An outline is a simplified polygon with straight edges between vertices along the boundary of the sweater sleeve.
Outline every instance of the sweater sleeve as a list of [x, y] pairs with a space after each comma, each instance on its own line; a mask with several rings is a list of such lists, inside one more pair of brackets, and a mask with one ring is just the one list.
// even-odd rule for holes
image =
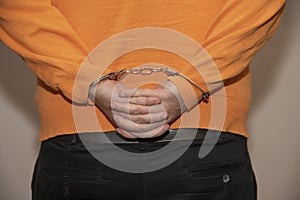
[[[209, 85], [210, 92], [215, 90], [220, 85], [218, 83], [234, 77], [244, 71], [257, 53], [261, 50], [277, 28], [284, 9], [285, 0], [227, 0], [218, 14], [212, 22], [207, 32], [206, 37], [202, 45], [205, 50], [195, 56], [195, 63], [192, 63], [202, 74], [196, 73], [192, 68], [188, 69], [183, 69], [182, 73], [194, 82], [207, 93]], [[188, 82], [180, 77], [169, 77], [174, 82], [183, 98], [186, 108], [190, 109], [199, 103], [192, 100], [194, 95]], [[192, 88], [200, 101], [203, 95], [197, 88]], [[213, 61], [219, 73], [210, 70], [211, 64], [208, 59]], [[205, 56], [206, 52], [210, 56]]]
[[88, 101], [88, 86], [90, 82], [88, 75], [80, 79], [80, 89], [81, 93], [77, 93], [77, 96], [72, 96], [73, 87], [76, 75], [88, 52], [87, 48], [73, 29], [71, 25], [58, 9], [52, 5], [50, 0], [0, 0], [0, 39], [8, 46], [19, 54], [37, 76], [37, 77], [54, 90], [60, 92], [65, 96], [80, 104], [86, 104]]

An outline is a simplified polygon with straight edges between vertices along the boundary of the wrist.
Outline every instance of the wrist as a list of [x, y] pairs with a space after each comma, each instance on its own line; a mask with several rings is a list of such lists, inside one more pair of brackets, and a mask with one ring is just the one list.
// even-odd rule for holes
[[[169, 78], [176, 87], [182, 99], [187, 110], [188, 111], [192, 109], [194, 107], [199, 104], [199, 103], [203, 98], [203, 92], [191, 84], [190, 83], [190, 82], [180, 76], [171, 76]], [[206, 85], [204, 83], [201, 87], [205, 89], [206, 89]]]
[[114, 88], [116, 84], [116, 81], [107, 79], [98, 83], [92, 87], [90, 87], [89, 94], [89, 98], [95, 103], [99, 101], [102, 97], [107, 96], [107, 93], [111, 92], [112, 89], [110, 88]]
[[183, 113], [188, 110], [185, 104], [184, 100], [181, 95], [177, 87], [172, 80], [168, 80], [163, 82], [159, 85], [161, 85], [165, 87], [171, 91], [175, 96], [180, 106], [181, 112], [182, 113]]

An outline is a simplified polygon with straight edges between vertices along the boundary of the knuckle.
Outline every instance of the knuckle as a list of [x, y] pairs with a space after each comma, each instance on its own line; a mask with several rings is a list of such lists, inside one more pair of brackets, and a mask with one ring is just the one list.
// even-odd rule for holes
[[139, 123], [143, 123], [143, 118], [140, 116], [135, 116], [133, 119], [134, 122]]
[[137, 107], [133, 107], [135, 108], [132, 108], [130, 113], [135, 114], [139, 114], [140, 111], [139, 110]]
[[146, 100], [148, 105], [151, 105], [156, 103], [156, 99], [154, 98], [147, 98], [147, 100]]
[[144, 105], [148, 105], [149, 104], [149, 100], [148, 99], [144, 97], [140, 97], [140, 103]]
[[133, 98], [132, 100], [133, 104], [139, 104], [139, 98]]
[[152, 123], [152, 118], [150, 114], [149, 114], [145, 116], [145, 123], [149, 124]]
[[151, 123], [151, 121], [148, 116], [149, 115], [145, 115], [141, 116], [137, 116], [136, 118], [137, 122], [143, 124], [147, 124]]

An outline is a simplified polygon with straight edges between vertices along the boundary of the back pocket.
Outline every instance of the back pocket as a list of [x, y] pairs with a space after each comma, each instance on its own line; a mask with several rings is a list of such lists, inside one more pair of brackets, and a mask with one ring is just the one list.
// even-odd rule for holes
[[187, 171], [190, 176], [200, 177], [204, 177], [219, 176], [224, 174], [236, 172], [243, 169], [247, 167], [247, 163], [246, 163], [243, 161], [233, 161], [235, 162], [216, 163], [212, 164], [208, 164], [202, 165], [200, 164], [189, 167]]
[[69, 181], [90, 182], [97, 182], [101, 180], [102, 178], [102, 172], [99, 170], [83, 168], [60, 167], [59, 167], [55, 167], [51, 168], [44, 168], [42, 169], [44, 174], [49, 177], [51, 178], [60, 180], [64, 181], [68, 180]]

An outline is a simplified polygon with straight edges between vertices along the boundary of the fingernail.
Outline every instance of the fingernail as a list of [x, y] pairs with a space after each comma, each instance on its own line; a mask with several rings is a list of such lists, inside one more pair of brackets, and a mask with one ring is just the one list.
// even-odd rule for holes
[[163, 113], [162, 117], [164, 118], [162, 119], [166, 119], [168, 115], [167, 113]]
[[167, 124], [165, 127], [165, 131], [167, 131], [169, 129], [169, 125]]
[[124, 90], [122, 90], [123, 91], [120, 91], [119, 95], [121, 96], [119, 97], [124, 97], [128, 95], [128, 91]]
[[113, 102], [111, 102], [111, 106], [110, 104], [111, 108], [113, 108], [117, 105]]
[[157, 104], [161, 102], [161, 100], [160, 99], [156, 99], [155, 103]]

